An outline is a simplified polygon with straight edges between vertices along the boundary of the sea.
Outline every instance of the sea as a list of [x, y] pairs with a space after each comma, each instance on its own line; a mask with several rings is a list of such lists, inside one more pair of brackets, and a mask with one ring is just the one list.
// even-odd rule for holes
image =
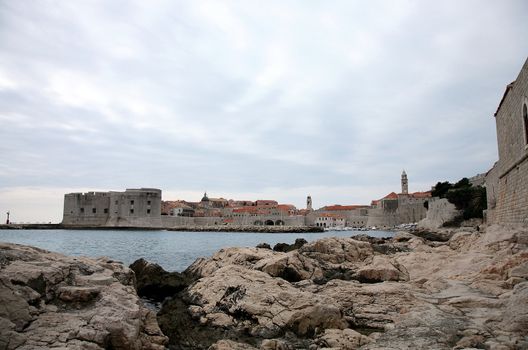
[[120, 230], [62, 230], [0, 230], [0, 242], [7, 242], [33, 246], [60, 253], [73, 256], [85, 256], [94, 258], [104, 256], [128, 265], [141, 258], [158, 264], [168, 271], [183, 271], [197, 259], [201, 257], [208, 257], [223, 248], [234, 247], [254, 247], [261, 243], [268, 243], [272, 247], [278, 243], [293, 243], [298, 237], [311, 241], [330, 236], [347, 237], [363, 233], [375, 237], [392, 237], [393, 233], [389, 231], [327, 231], [319, 233], [262, 233], [240, 232], [199, 232]]

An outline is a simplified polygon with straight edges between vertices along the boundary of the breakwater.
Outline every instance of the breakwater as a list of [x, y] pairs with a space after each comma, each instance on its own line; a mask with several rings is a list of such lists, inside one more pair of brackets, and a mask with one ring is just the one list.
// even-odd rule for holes
[[173, 231], [198, 232], [237, 232], [260, 233], [315, 233], [324, 231], [322, 227], [300, 226], [262, 226], [264, 225], [250, 226], [246, 225], [242, 226], [220, 225], [194, 226], [164, 227], [147, 227], [125, 226], [77, 226], [58, 224], [11, 224], [7, 225], [3, 224], [0, 229], [5, 229], [14, 230], [18, 229], [23, 230], [55, 230], [59, 229], [76, 230], [135, 230], [158, 231], [162, 230]]

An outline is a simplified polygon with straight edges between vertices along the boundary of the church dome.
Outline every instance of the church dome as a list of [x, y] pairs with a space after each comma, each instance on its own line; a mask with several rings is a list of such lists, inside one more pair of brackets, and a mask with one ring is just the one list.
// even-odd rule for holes
[[205, 191], [203, 198], [202, 197], [201, 202], [208, 202], [209, 200], [209, 199], [206, 192]]

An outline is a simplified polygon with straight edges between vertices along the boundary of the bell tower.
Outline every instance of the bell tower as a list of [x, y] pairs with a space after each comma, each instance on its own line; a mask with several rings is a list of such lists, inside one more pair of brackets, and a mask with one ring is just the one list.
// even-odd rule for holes
[[307, 198], [307, 208], [306, 208], [308, 211], [312, 211], [313, 210], [312, 205], [312, 199], [310, 195], [308, 195]]
[[408, 180], [407, 175], [404, 169], [401, 176], [401, 188], [402, 194], [408, 194]]

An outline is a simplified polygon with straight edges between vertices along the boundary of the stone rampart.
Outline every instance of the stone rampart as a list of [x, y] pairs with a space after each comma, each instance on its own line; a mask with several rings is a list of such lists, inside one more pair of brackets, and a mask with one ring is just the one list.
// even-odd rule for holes
[[451, 203], [447, 199], [443, 198], [434, 197], [429, 200], [427, 214], [425, 218], [418, 223], [418, 227], [431, 229], [436, 228], [442, 227], [443, 224], [454, 219], [456, 216], [460, 215], [460, 211]]
[[500, 223], [528, 223], [528, 121], [523, 120], [523, 108], [528, 108], [528, 59], [524, 65], [515, 82], [509, 85], [502, 101], [495, 116], [496, 120], [499, 156], [498, 167], [498, 183], [497, 204], [495, 209], [494, 220]]

